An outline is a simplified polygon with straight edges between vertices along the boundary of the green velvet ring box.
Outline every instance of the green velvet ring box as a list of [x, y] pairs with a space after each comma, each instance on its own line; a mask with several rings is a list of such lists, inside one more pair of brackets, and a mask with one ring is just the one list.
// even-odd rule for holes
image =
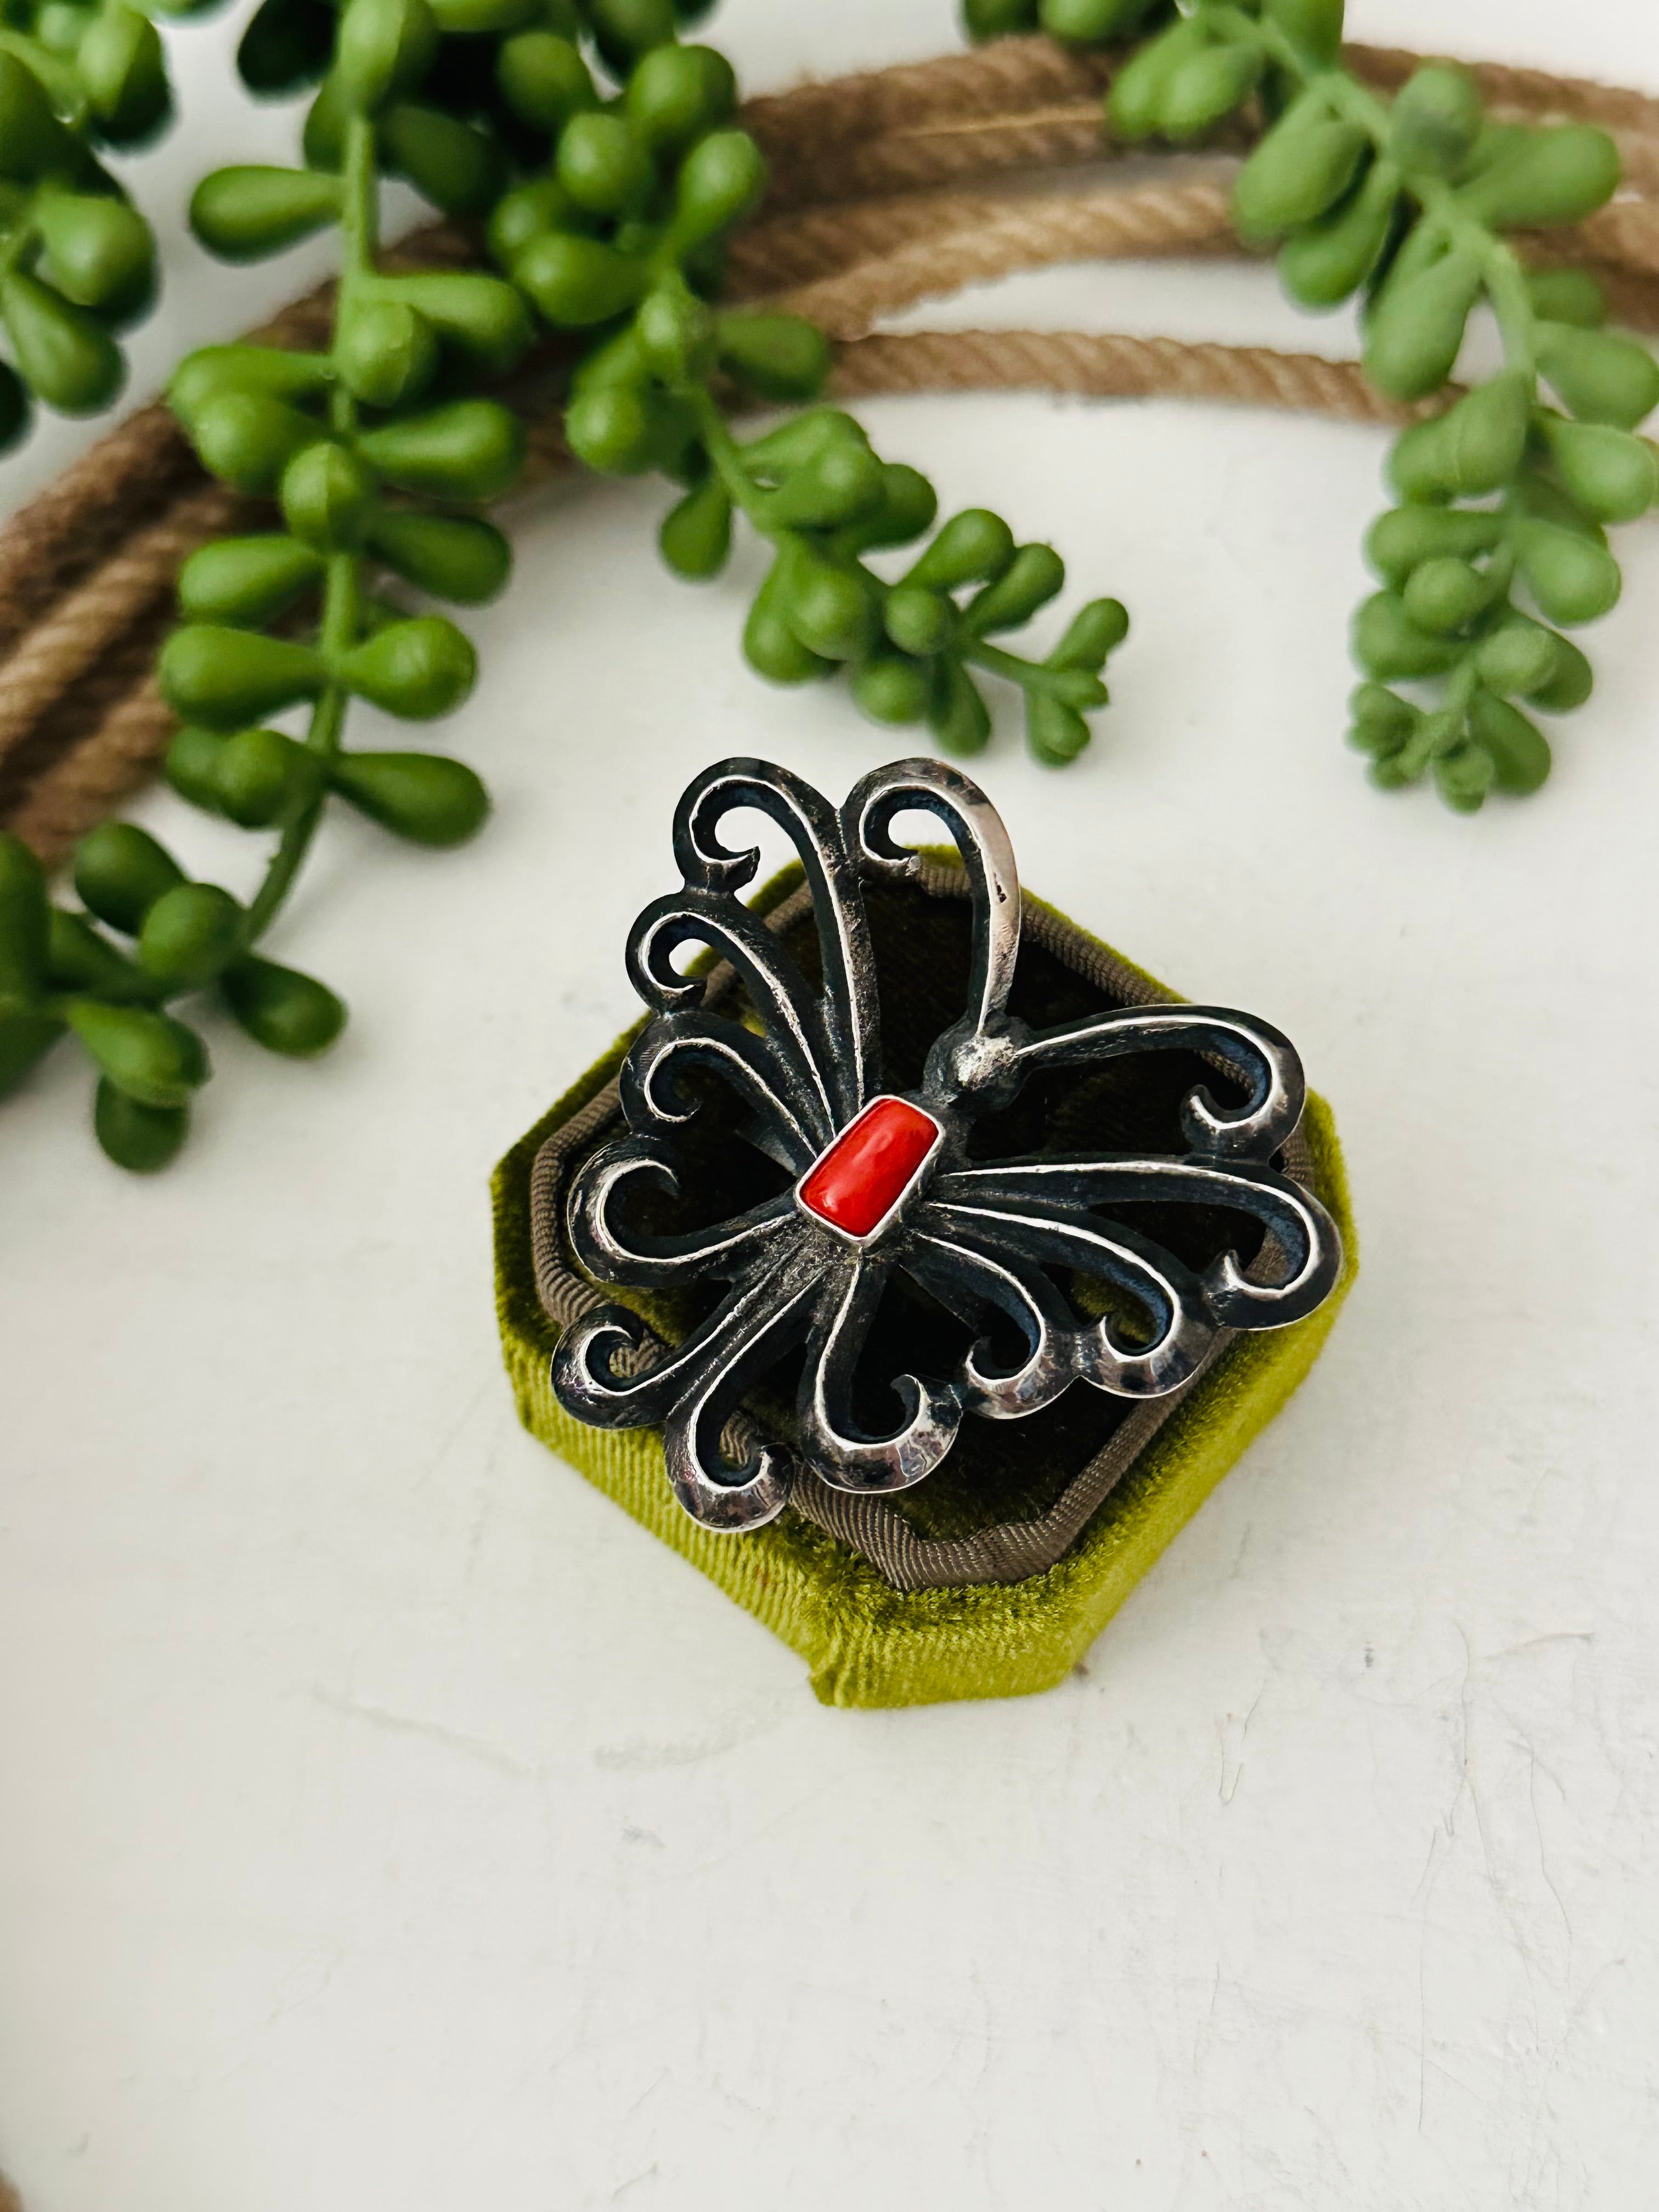
[[[562, 1410], [549, 1383], [549, 1358], [563, 1325], [617, 1292], [599, 1291], [580, 1273], [564, 1233], [564, 1194], [580, 1161], [620, 1126], [616, 1073], [637, 1029], [620, 1039], [505, 1157], [494, 1178], [497, 1300], [507, 1367], [525, 1425], [803, 1656], [822, 1701], [865, 1708], [1030, 1693], [1063, 1680], [1146, 1570], [1306, 1375], [1356, 1272], [1356, 1239], [1329, 1109], [1313, 1095], [1279, 1164], [1320, 1197], [1342, 1231], [1346, 1258], [1337, 1289], [1317, 1311], [1285, 1329], [1226, 1337], [1195, 1377], [1169, 1396], [1131, 1402], [1079, 1384], [1043, 1411], [1016, 1422], [968, 1422], [951, 1455], [927, 1482], [888, 1498], [850, 1495], [804, 1472], [780, 1518], [748, 1534], [716, 1534], [688, 1517], [671, 1492], [657, 1432], [590, 1429]], [[966, 878], [952, 859], [928, 859], [913, 879], [871, 888], [866, 899], [880, 977], [883, 1064], [894, 1089], [917, 1081], [928, 1045], [962, 1006], [970, 934]], [[1177, 1111], [1186, 1092], [1215, 1072], [1193, 1054], [1164, 1051], [1031, 1085], [1012, 1142], [1181, 1149]], [[1040, 1027], [1110, 1006], [1169, 1003], [1177, 996], [1030, 895], [1010, 1010]], [[1201, 1266], [1237, 1237], [1237, 1219], [1189, 1207], [1163, 1210], [1147, 1226], [1188, 1263]], [[813, 958], [809, 903], [796, 866], [769, 884], [755, 903], [805, 964]], [[713, 1111], [699, 1115], [708, 1181], [734, 1176], [732, 1133]], [[620, 1293], [663, 1342], [675, 1342], [688, 1317], [638, 1292]], [[787, 1439], [788, 1394], [771, 1389], [748, 1401], [745, 1421]], [[894, 1372], [926, 1339], [929, 1316], [913, 1311], [894, 1316]], [[711, 999], [734, 987], [729, 969], [710, 972]]]

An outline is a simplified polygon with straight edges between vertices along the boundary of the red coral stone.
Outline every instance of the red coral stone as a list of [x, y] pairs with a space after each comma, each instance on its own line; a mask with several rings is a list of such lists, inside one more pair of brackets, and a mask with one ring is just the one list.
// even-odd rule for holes
[[799, 1200], [808, 1212], [849, 1237], [862, 1238], [873, 1232], [909, 1189], [940, 1135], [940, 1126], [931, 1115], [904, 1100], [884, 1096], [872, 1102], [823, 1153], [799, 1185]]

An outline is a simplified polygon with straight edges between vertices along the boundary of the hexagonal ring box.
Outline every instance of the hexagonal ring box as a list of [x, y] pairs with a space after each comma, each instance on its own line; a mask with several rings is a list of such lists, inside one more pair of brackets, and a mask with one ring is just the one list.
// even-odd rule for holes
[[[509, 1154], [496, 1175], [498, 1300], [508, 1366], [526, 1425], [801, 1652], [825, 1702], [872, 1706], [1031, 1692], [1061, 1680], [1146, 1568], [1312, 1364], [1354, 1272], [1354, 1243], [1334, 1132], [1286, 1038], [1252, 1016], [1185, 1003], [1020, 890], [1005, 829], [981, 791], [957, 769], [923, 758], [873, 771], [837, 810], [791, 772], [752, 759], [720, 762], [692, 781], [674, 817], [682, 888], [645, 908], [629, 938], [629, 973], [652, 1012]], [[760, 855], [720, 834], [742, 808], [770, 815], [800, 857], [746, 903]], [[943, 823], [951, 848], [927, 855], [896, 841], [895, 819], [921, 811]]]

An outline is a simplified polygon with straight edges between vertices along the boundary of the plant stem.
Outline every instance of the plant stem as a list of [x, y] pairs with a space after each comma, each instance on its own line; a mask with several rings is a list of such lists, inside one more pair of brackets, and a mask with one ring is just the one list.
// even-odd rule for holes
[[1053, 670], [996, 647], [965, 630], [958, 648], [962, 659], [998, 674], [1027, 691], [1048, 694], [1060, 697], [1065, 703], [1076, 705], [1078, 672]]
[[[349, 695], [343, 685], [331, 682], [313, 706], [305, 743], [316, 772], [292, 804], [260, 888], [246, 912], [240, 936], [244, 949], [252, 949], [276, 918], [306, 857], [326, 805], [328, 766], [338, 753]], [[341, 276], [335, 305], [335, 331], [365, 277], [373, 275], [378, 237], [378, 210], [373, 124], [356, 116], [347, 125], [340, 223], [342, 239]], [[330, 556], [325, 579], [319, 633], [320, 647], [331, 659], [343, 654], [356, 642], [362, 618], [359, 556], [344, 550]], [[343, 382], [337, 382], [330, 398], [330, 428], [348, 439], [357, 428], [357, 403]]]

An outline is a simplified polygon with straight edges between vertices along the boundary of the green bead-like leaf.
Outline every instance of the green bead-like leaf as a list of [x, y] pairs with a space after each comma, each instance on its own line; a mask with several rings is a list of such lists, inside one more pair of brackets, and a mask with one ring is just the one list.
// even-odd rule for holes
[[827, 339], [815, 325], [799, 316], [729, 311], [718, 318], [716, 341], [720, 362], [729, 374], [765, 398], [778, 401], [811, 399], [820, 391], [828, 375], [831, 359]]
[[164, 696], [180, 715], [211, 729], [234, 730], [319, 693], [327, 682], [327, 671], [319, 655], [309, 647], [214, 624], [198, 623], [180, 628], [166, 641], [157, 663], [157, 681]]
[[1547, 690], [1557, 672], [1561, 643], [1547, 630], [1534, 623], [1519, 622], [1504, 625], [1483, 641], [1476, 655], [1476, 671], [1484, 687], [1498, 696], [1528, 696]]
[[193, 1091], [207, 1079], [211, 1069], [205, 1047], [193, 1030], [167, 1015], [143, 1007], [111, 1006], [88, 998], [73, 1001], [68, 1011], [69, 1023], [99, 1068], [113, 1086], [141, 1103], [162, 1109], [186, 1106]]
[[246, 1033], [266, 1049], [289, 1057], [308, 1058], [323, 1052], [337, 1040], [345, 1024], [348, 1011], [336, 994], [316, 979], [262, 958], [250, 955], [230, 966], [220, 979], [219, 990], [228, 1009]]
[[355, 452], [331, 441], [321, 440], [301, 449], [289, 464], [281, 480], [279, 496], [284, 519], [294, 538], [319, 554], [356, 550], [376, 507], [375, 479]]
[[576, 44], [550, 30], [535, 28], [524, 31], [503, 42], [496, 61], [496, 82], [503, 100], [516, 117], [550, 134], [556, 134], [572, 116], [597, 106], [599, 97]]
[[76, 50], [75, 70], [100, 135], [112, 146], [137, 147], [154, 137], [168, 118], [172, 106], [162, 47], [155, 27], [146, 16], [123, 4], [101, 6]]
[[975, 44], [1028, 33], [1036, 28], [1036, 0], [963, 0], [963, 26], [970, 40]]
[[1607, 320], [1608, 303], [1603, 287], [1589, 270], [1574, 268], [1529, 270], [1525, 281], [1534, 313], [1542, 321], [1558, 323], [1584, 330], [1595, 330]]
[[94, 1097], [94, 1128], [100, 1146], [114, 1164], [133, 1173], [155, 1173], [167, 1165], [177, 1154], [188, 1135], [190, 1116], [188, 1104], [149, 1105], [120, 1090], [106, 1076], [100, 1079]]
[[645, 297], [635, 316], [634, 326], [644, 359], [653, 374], [673, 387], [706, 376], [714, 360], [714, 319], [707, 307], [679, 281], [661, 283]]
[[1580, 222], [1610, 200], [1620, 179], [1620, 159], [1616, 144], [1606, 131], [1590, 125], [1568, 124], [1530, 131], [1510, 144], [1505, 154], [1464, 188], [1462, 197], [1470, 213], [1486, 224], [1507, 228], [1539, 227]]
[[1364, 363], [1367, 375], [1382, 392], [1402, 399], [1419, 398], [1438, 389], [1450, 374], [1462, 342], [1467, 317], [1483, 286], [1480, 264], [1470, 254], [1454, 250], [1428, 268], [1401, 281], [1397, 275], [1386, 284], [1373, 309], [1366, 331]]
[[273, 495], [291, 459], [324, 434], [316, 421], [282, 400], [253, 392], [225, 393], [204, 399], [192, 412], [186, 425], [199, 458], [211, 473], [236, 489], [264, 497]]
[[632, 475], [651, 468], [672, 471], [695, 434], [695, 423], [681, 404], [647, 391], [618, 385], [578, 392], [565, 416], [565, 433], [572, 452], [586, 465], [605, 474]]
[[659, 542], [664, 560], [676, 573], [690, 580], [704, 580], [717, 574], [725, 565], [731, 545], [732, 512], [731, 500], [720, 479], [712, 473], [671, 510], [661, 526]]
[[1340, 54], [1344, 20], [1344, 0], [1265, 0], [1263, 12], [1267, 18], [1285, 33], [1313, 62], [1328, 66], [1336, 63]]
[[390, 298], [363, 298], [359, 293], [337, 320], [333, 358], [343, 382], [356, 398], [374, 408], [399, 409], [422, 395], [434, 377], [439, 365], [438, 336], [430, 322], [404, 301]]
[[174, 734], [164, 760], [164, 772], [171, 787], [191, 804], [211, 814], [221, 811], [216, 775], [218, 757], [228, 739], [226, 733], [185, 724]]
[[757, 205], [764, 191], [767, 174], [765, 161], [755, 142], [741, 131], [713, 131], [690, 150], [676, 179], [675, 210], [670, 234], [682, 253], [720, 234]]
[[320, 0], [263, 0], [242, 36], [237, 50], [237, 70], [246, 86], [257, 96], [277, 97], [295, 93], [319, 81], [331, 58], [337, 13]]
[[1106, 121], [1114, 137], [1134, 143], [1159, 131], [1166, 88], [1180, 67], [1205, 50], [1207, 34], [1206, 27], [1194, 16], [1184, 16], [1142, 47], [1115, 73], [1105, 106]]
[[234, 262], [253, 261], [281, 251], [338, 219], [341, 188], [339, 179], [316, 171], [258, 166], [234, 166], [213, 172], [199, 183], [191, 200], [189, 219], [191, 230], [203, 245], [222, 258]]
[[819, 557], [799, 540], [786, 548], [779, 587], [779, 606], [786, 622], [811, 653], [833, 662], [861, 659], [872, 650], [878, 633], [879, 616], [877, 603], [860, 574]]
[[1349, 738], [1357, 748], [1376, 757], [1389, 757], [1400, 751], [1414, 733], [1422, 717], [1418, 708], [1378, 683], [1370, 683], [1358, 685], [1351, 696], [1350, 710], [1353, 721]]
[[148, 978], [83, 915], [53, 907], [51, 915], [48, 946], [48, 975], [53, 989], [85, 993], [111, 1000], [148, 994]]
[[775, 684], [794, 684], [821, 678], [831, 672], [836, 663], [813, 652], [802, 641], [785, 613], [781, 561], [775, 562], [751, 605], [743, 635], [743, 648], [745, 658], [758, 674]]
[[9, 52], [0, 51], [0, 175], [28, 183], [46, 173], [73, 177], [81, 170], [84, 156], [73, 135], [56, 118], [47, 92], [24, 62]]
[[65, 1024], [55, 1016], [27, 1012], [0, 1010], [0, 1097], [13, 1091], [64, 1033]]
[[471, 692], [477, 675], [476, 653], [464, 635], [444, 617], [428, 616], [392, 623], [339, 659], [335, 673], [347, 687], [396, 716], [413, 720], [434, 719], [453, 711]]
[[483, 216], [501, 195], [507, 176], [503, 153], [493, 137], [435, 106], [401, 100], [386, 109], [377, 120], [376, 141], [383, 165], [392, 173], [404, 176], [442, 213], [456, 216]]
[[1428, 559], [1413, 570], [1404, 589], [1403, 602], [1407, 617], [1420, 629], [1442, 636], [1461, 629], [1484, 611], [1496, 593], [1493, 580], [1467, 562], [1451, 556]]
[[1265, 137], [1244, 164], [1235, 182], [1232, 205], [1236, 222], [1246, 239], [1266, 240], [1318, 219], [1338, 204], [1352, 185], [1370, 149], [1365, 134], [1352, 124], [1295, 109]]
[[401, 489], [434, 497], [481, 501], [496, 498], [508, 488], [522, 466], [525, 437], [522, 425], [508, 409], [494, 401], [470, 398], [413, 417], [387, 423], [357, 438], [357, 450], [381, 476]]
[[1403, 169], [1450, 178], [1461, 170], [1476, 144], [1486, 117], [1479, 92], [1468, 71], [1449, 64], [1431, 64], [1415, 71], [1396, 96], [1390, 114], [1389, 150]]
[[415, 311], [469, 367], [483, 374], [501, 374], [516, 366], [535, 336], [529, 313], [516, 289], [501, 279], [474, 271], [444, 271], [380, 279], [381, 295]]
[[1465, 744], [1435, 752], [1431, 762], [1433, 780], [1442, 799], [1456, 811], [1472, 813], [1478, 811], [1493, 785], [1496, 773], [1495, 763], [1483, 744]]
[[1117, 599], [1107, 598], [1087, 603], [1075, 616], [1058, 645], [1047, 658], [1045, 665], [1058, 670], [1077, 669], [1097, 675], [1109, 655], [1127, 637], [1130, 625], [1127, 611]]
[[169, 989], [197, 988], [212, 981], [236, 953], [244, 915], [237, 902], [216, 884], [186, 881], [163, 893], [146, 912], [137, 944], [138, 962], [146, 973]]
[[250, 829], [268, 827], [276, 823], [300, 795], [315, 787], [316, 763], [305, 747], [279, 732], [257, 727], [234, 732], [222, 741], [212, 766], [212, 789], [219, 809], [239, 825]]
[[1519, 568], [1534, 599], [1549, 621], [1572, 627], [1605, 615], [1617, 602], [1623, 584], [1618, 565], [1606, 549], [1577, 532], [1541, 520], [1528, 520], [1515, 526]]
[[919, 722], [925, 718], [932, 695], [933, 676], [927, 663], [899, 652], [876, 652], [857, 670], [851, 686], [855, 703], [870, 720], [884, 726], [904, 726]]
[[185, 880], [182, 870], [155, 838], [135, 824], [110, 820], [98, 825], [78, 842], [73, 855], [73, 879], [76, 890], [88, 910], [103, 921], [131, 936], [137, 936], [151, 906], [167, 892]]
[[513, 282], [527, 296], [544, 320], [556, 328], [580, 329], [604, 322], [636, 306], [649, 281], [649, 270], [641, 261], [595, 239], [555, 232], [534, 238], [512, 262]]
[[1001, 517], [986, 509], [966, 509], [948, 520], [903, 580], [948, 592], [972, 583], [994, 581], [1004, 574], [1013, 560], [1016, 550], [1012, 532]]
[[367, 752], [340, 756], [330, 770], [333, 787], [364, 814], [399, 836], [431, 848], [453, 847], [473, 836], [488, 816], [489, 804], [487, 791], [476, 774], [464, 764], [445, 757], [413, 752]]
[[1092, 733], [1085, 717], [1076, 709], [1045, 694], [1031, 690], [1026, 696], [1026, 723], [1028, 743], [1034, 757], [1049, 765], [1064, 765], [1076, 757], [1090, 742]]
[[630, 74], [623, 95], [623, 110], [635, 138], [654, 157], [680, 154], [707, 131], [726, 121], [738, 102], [735, 76], [726, 58], [708, 46], [663, 45], [645, 55]]
[[117, 345], [88, 311], [72, 303], [38, 277], [19, 270], [0, 277], [0, 314], [18, 368], [31, 389], [51, 406], [67, 416], [81, 416], [98, 412], [112, 401], [125, 381], [125, 367]]
[[1650, 443], [1625, 430], [1601, 424], [1571, 422], [1554, 416], [1545, 416], [1541, 426], [1555, 465], [1569, 493], [1585, 511], [1603, 523], [1633, 520], [1646, 512], [1659, 496], [1659, 455]]
[[368, 537], [368, 550], [398, 574], [430, 594], [463, 605], [479, 605], [495, 598], [505, 586], [511, 571], [512, 550], [503, 534], [490, 524], [471, 517], [428, 514], [383, 508], [376, 516]]
[[1514, 796], [1528, 795], [1540, 788], [1549, 775], [1553, 756], [1547, 741], [1528, 718], [1509, 702], [1486, 691], [1477, 691], [1470, 703], [1470, 727], [1493, 764], [1493, 787]]
[[1389, 240], [1401, 190], [1400, 173], [1391, 161], [1381, 160], [1371, 162], [1357, 186], [1319, 220], [1303, 228], [1283, 246], [1278, 264], [1281, 280], [1291, 296], [1305, 307], [1322, 310], [1340, 305], [1374, 274]]
[[958, 617], [952, 603], [944, 592], [908, 581], [895, 586], [885, 597], [883, 611], [884, 626], [888, 638], [906, 654], [925, 658], [945, 650], [956, 637]]
[[1020, 626], [1063, 589], [1066, 574], [1063, 561], [1050, 545], [1034, 544], [1020, 547], [1005, 573], [969, 602], [964, 614], [968, 625], [977, 635], [985, 636]]
[[125, 201], [110, 197], [49, 191], [38, 195], [33, 218], [46, 250], [40, 273], [70, 301], [109, 317], [122, 317], [149, 301], [155, 283], [155, 243], [143, 217]]
[[882, 484], [880, 503], [868, 514], [862, 516], [842, 541], [860, 551], [905, 545], [914, 542], [931, 527], [937, 515], [937, 495], [931, 483], [919, 471], [905, 464], [882, 463]]
[[1425, 632], [1412, 622], [1398, 596], [1387, 592], [1376, 594], [1360, 606], [1354, 621], [1353, 651], [1358, 664], [1373, 677], [1382, 681], [1442, 673], [1454, 666], [1462, 648], [1455, 641]]
[[943, 750], [961, 756], [982, 751], [991, 735], [990, 716], [975, 684], [962, 664], [952, 657], [936, 662], [927, 715], [928, 727]]
[[342, 12], [336, 42], [334, 76], [348, 104], [360, 113], [370, 114], [420, 83], [437, 55], [439, 28], [425, 0], [349, 0]]
[[1633, 339], [1614, 333], [1545, 320], [1537, 329], [1537, 356], [1540, 368], [1574, 415], [1585, 422], [1632, 430], [1659, 404], [1659, 360]]
[[789, 527], [824, 528], [856, 521], [881, 506], [884, 496], [883, 466], [860, 434], [858, 438], [837, 438], [825, 444], [816, 455], [788, 471], [768, 497], [766, 513], [770, 524]]
[[1158, 112], [1158, 127], [1168, 137], [1180, 143], [1198, 137], [1243, 103], [1259, 81], [1264, 63], [1261, 50], [1253, 41], [1209, 46], [1182, 62], [1165, 83]]
[[577, 204], [596, 214], [616, 216], [633, 213], [641, 206], [655, 179], [649, 153], [622, 114], [589, 111], [574, 115], [562, 131], [556, 151], [556, 171], [559, 183]]
[[[290, 403], [320, 397], [331, 382], [331, 364], [325, 356], [250, 345], [226, 345], [200, 349], [187, 356], [175, 371], [168, 386], [167, 402], [187, 430], [191, 430], [198, 413], [208, 404], [230, 395], [255, 394], [269, 399]], [[312, 434], [319, 434], [318, 426], [312, 424]]]
[[1403, 431], [1390, 455], [1390, 473], [1397, 488], [1408, 500], [1432, 500], [1448, 496], [1477, 496], [1499, 489], [1513, 478], [1525, 453], [1532, 413], [1530, 380], [1521, 373], [1507, 373], [1470, 392], [1441, 417]]
[[[1151, 11], [1157, 0], [1040, 0], [1036, 11], [1037, 22], [1047, 35], [1062, 45], [1085, 46], [1128, 36]], [[1029, 9], [1018, 29], [1033, 28]], [[978, 38], [1005, 34], [1003, 31], [973, 32]]]
[[0, 830], [0, 999], [27, 1002], [40, 996], [46, 983], [51, 908], [44, 872], [33, 850], [12, 832]]
[[1390, 510], [1377, 519], [1367, 536], [1364, 552], [1370, 565], [1381, 579], [1400, 589], [1418, 567], [1429, 561], [1450, 556], [1466, 560], [1495, 548], [1504, 535], [1504, 521], [1501, 512], [1413, 505]]
[[180, 572], [178, 586], [180, 611], [192, 620], [229, 623], [257, 629], [267, 625], [321, 583], [326, 563], [321, 553], [283, 533], [211, 541], [190, 556]]

